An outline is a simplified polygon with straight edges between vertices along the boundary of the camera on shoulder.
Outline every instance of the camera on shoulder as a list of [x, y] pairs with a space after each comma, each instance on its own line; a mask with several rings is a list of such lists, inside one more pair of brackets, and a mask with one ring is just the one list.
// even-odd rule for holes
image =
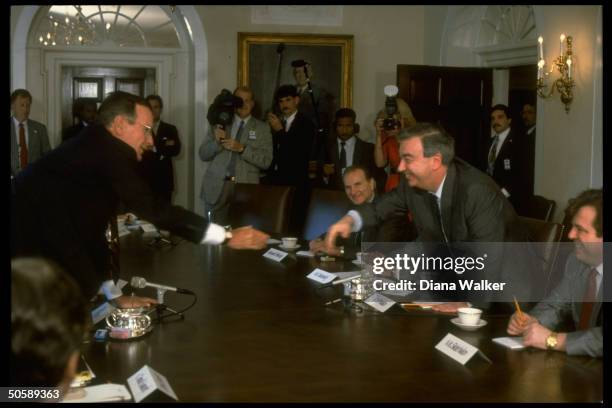
[[242, 107], [243, 101], [241, 98], [234, 95], [227, 89], [223, 89], [220, 94], [216, 96], [207, 113], [207, 119], [212, 127], [219, 125], [224, 129], [232, 123], [233, 117], [236, 109]]

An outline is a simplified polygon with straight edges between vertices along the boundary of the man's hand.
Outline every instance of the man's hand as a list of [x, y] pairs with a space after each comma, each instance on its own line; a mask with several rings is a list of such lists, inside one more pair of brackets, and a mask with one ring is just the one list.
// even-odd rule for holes
[[216, 141], [220, 143], [224, 140], [228, 138], [226, 132], [221, 126], [222, 125], [217, 125], [214, 130], [214, 134]]
[[234, 152], [241, 152], [243, 149], [244, 147], [245, 146], [236, 140], [231, 138], [227, 138], [221, 141], [221, 143], [222, 147], [227, 150]]
[[325, 252], [331, 254], [339, 249], [335, 245], [336, 238], [340, 236], [347, 239], [352, 231], [352, 229], [354, 222], [353, 218], [347, 215], [342, 218], [336, 223], [329, 227], [326, 237], [325, 242]]
[[325, 248], [325, 241], [320, 238], [316, 238], [318, 239], [311, 240], [309, 243], [309, 249], [314, 255], [318, 252], [324, 252]]
[[330, 176], [334, 174], [335, 172], [335, 166], [333, 163], [323, 164], [323, 172], [325, 176]]
[[518, 335], [522, 335], [528, 325], [533, 322], [537, 322], [537, 319], [523, 312], [522, 315], [516, 312], [511, 316], [507, 329], [508, 334], [515, 336]]
[[376, 131], [376, 135], [378, 136], [382, 135], [384, 119], [382, 118], [377, 118], [374, 124]]
[[267, 119], [269, 124], [274, 131], [277, 132], [284, 129], [281, 121], [274, 113], [270, 112], [269, 111]]
[[468, 307], [468, 304], [465, 302], [448, 302], [446, 303], [430, 305], [432, 306], [432, 311], [440, 312], [445, 313], [456, 313], [459, 308]]
[[541, 349], [546, 349], [546, 338], [551, 334], [551, 330], [548, 329], [540, 324], [536, 321], [532, 321], [528, 323], [523, 333], [523, 343], [525, 346], [529, 346]]
[[262, 249], [266, 247], [267, 241], [270, 237], [268, 234], [250, 227], [243, 227], [232, 230], [232, 238], [227, 242], [228, 246], [234, 249]]
[[156, 300], [150, 298], [144, 297], [123, 295], [114, 299], [113, 299], [119, 308], [124, 309], [144, 307], [149, 307], [158, 303]]

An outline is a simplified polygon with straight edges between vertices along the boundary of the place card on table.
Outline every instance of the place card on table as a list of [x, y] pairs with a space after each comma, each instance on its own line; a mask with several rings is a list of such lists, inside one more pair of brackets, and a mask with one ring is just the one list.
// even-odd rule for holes
[[281, 262], [288, 254], [287, 252], [281, 251], [274, 248], [271, 248], [263, 254], [263, 257], [277, 262]]
[[148, 401], [171, 398], [178, 401], [178, 398], [165, 377], [147, 365], [145, 365], [139, 370], [126, 380], [134, 397], [134, 401], [137, 403], [147, 398]]
[[524, 349], [525, 347], [522, 340], [522, 337], [500, 337], [496, 338], [493, 338], [492, 341], [510, 349]]
[[435, 347], [435, 348], [456, 361], [464, 365], [479, 351], [477, 348], [450, 333], [448, 333]]
[[326, 284], [330, 282], [336, 278], [336, 275], [323, 270], [318, 268], [314, 269], [308, 276], [307, 274], [307, 278], [315, 281], [319, 283]]
[[386, 311], [396, 303], [396, 302], [390, 299], [379, 293], [375, 293], [365, 300], [365, 303], [382, 313]]

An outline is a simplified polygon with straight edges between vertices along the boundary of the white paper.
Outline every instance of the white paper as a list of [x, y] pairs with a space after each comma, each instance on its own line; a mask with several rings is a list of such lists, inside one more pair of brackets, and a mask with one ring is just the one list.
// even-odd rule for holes
[[306, 257], [310, 258], [314, 257], [314, 254], [310, 251], [297, 251], [296, 254], [298, 256]]
[[464, 365], [468, 361], [478, 352], [478, 348], [477, 348], [455, 336], [449, 333], [434, 347], [456, 361]]
[[141, 227], [144, 233], [147, 233], [158, 232], [156, 227], [152, 224], [148, 223], [141, 223], [140, 227]]
[[323, 270], [318, 268], [314, 269], [308, 276], [307, 274], [307, 278], [323, 284], [326, 284], [330, 282], [336, 278], [336, 275]]
[[365, 303], [369, 305], [377, 310], [382, 313], [386, 311], [396, 303], [392, 300], [379, 293], [375, 293], [365, 300]]
[[267, 240], [267, 244], [269, 245], [273, 245], [281, 243], [283, 241], [276, 239], [270, 238]]
[[351, 276], [360, 277], [361, 275], [361, 271], [349, 271], [347, 272], [336, 272], [332, 274], [336, 275], [339, 279], [342, 279], [347, 278]]
[[[62, 402], [67, 403], [91, 403], [100, 402], [123, 401], [130, 401], [132, 398], [127, 388], [121, 384], [102, 384], [100, 385], [90, 386], [74, 390], [72, 396], [69, 392]], [[84, 390], [85, 396], [76, 397]]]
[[288, 254], [289, 253], [285, 252], [272, 248], [271, 248], [263, 254], [263, 257], [270, 259], [277, 262], [281, 262]]
[[103, 320], [115, 310], [116, 308], [107, 302], [104, 303], [93, 310], [91, 312], [92, 317], [92, 321], [94, 325]]
[[524, 349], [525, 347], [524, 345], [521, 337], [500, 337], [496, 338], [491, 339], [496, 343], [508, 348], [513, 349]]

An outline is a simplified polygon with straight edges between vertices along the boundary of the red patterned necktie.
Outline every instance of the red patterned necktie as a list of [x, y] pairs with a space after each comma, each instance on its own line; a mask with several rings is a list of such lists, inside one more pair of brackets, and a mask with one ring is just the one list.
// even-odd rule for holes
[[578, 330], [585, 330], [589, 328], [589, 325], [596, 295], [597, 287], [596, 280], [598, 271], [594, 268], [592, 268], [589, 275], [588, 280], [587, 288], [584, 295], [578, 327]]
[[23, 169], [27, 166], [28, 160], [28, 152], [26, 140], [25, 135], [25, 131], [24, 124], [20, 122], [19, 127], [19, 148], [20, 168]]

